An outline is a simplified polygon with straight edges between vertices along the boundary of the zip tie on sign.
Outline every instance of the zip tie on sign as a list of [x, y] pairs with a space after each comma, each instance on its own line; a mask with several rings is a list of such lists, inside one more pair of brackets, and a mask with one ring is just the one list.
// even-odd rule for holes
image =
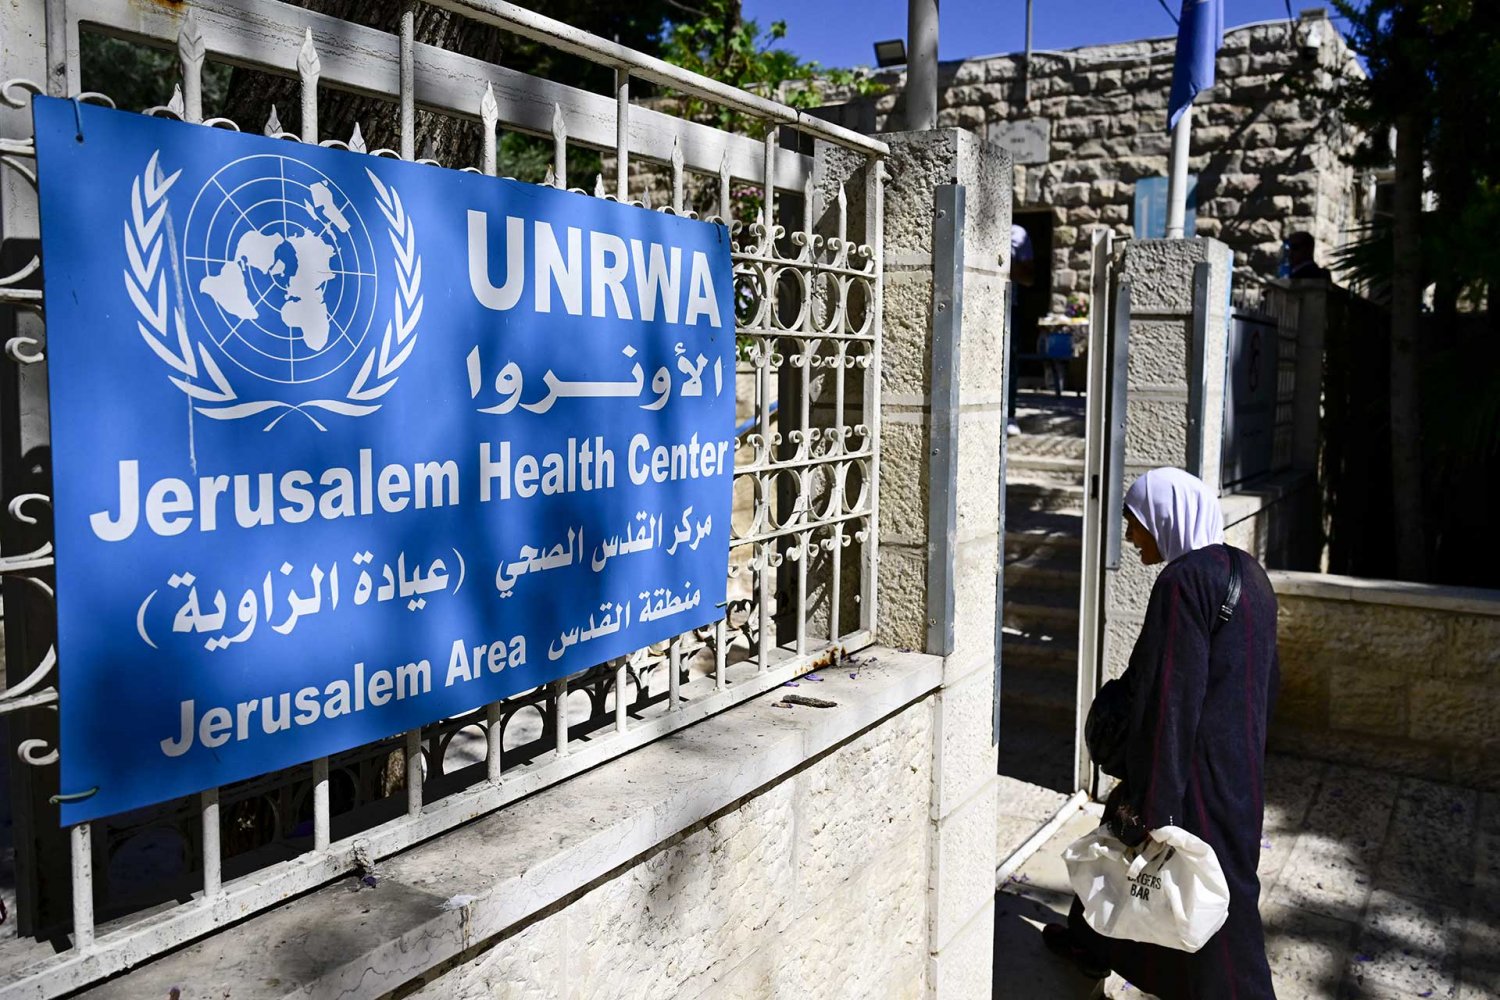
[[82, 801], [87, 799], [98, 793], [101, 787], [95, 786], [86, 791], [75, 793], [60, 793], [49, 797], [49, 803], [53, 805]]

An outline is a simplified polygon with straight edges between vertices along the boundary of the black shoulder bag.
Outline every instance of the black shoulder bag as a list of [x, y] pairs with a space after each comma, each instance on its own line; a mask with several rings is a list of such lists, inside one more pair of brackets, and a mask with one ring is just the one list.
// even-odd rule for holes
[[[1122, 677], [1105, 682], [1091, 706], [1085, 724], [1085, 742], [1091, 758], [1106, 774], [1124, 779], [1126, 767], [1126, 752], [1130, 723], [1132, 692]], [[1241, 577], [1240, 554], [1236, 548], [1226, 546], [1231, 557], [1227, 592], [1211, 630], [1211, 637], [1234, 616], [1241, 593]]]

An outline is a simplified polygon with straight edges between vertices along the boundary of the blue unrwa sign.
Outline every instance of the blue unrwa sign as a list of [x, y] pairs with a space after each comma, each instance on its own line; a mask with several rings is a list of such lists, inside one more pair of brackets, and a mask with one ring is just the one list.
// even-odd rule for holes
[[725, 228], [536, 186], [39, 98], [36, 102], [54, 464], [62, 785], [65, 823], [81, 822], [313, 759], [477, 707], [719, 618], [725, 595], [733, 450], [733, 297]]

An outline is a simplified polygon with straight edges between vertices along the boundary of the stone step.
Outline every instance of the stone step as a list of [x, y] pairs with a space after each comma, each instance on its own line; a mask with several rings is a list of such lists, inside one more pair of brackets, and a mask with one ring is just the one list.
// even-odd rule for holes
[[1001, 677], [1001, 725], [1003, 733], [1007, 719], [1026, 718], [1030, 723], [1072, 729], [1076, 717], [1076, 678], [1052, 670], [1035, 668], [1013, 661], [1008, 654], [1012, 638], [1007, 635], [1003, 650]]
[[1038, 633], [1028, 634], [1006, 625], [1004, 631], [1002, 645], [1002, 663], [1022, 665], [1033, 669], [1053, 671], [1076, 676], [1077, 648], [1076, 632], [1061, 634]]
[[1079, 595], [1077, 590], [1059, 589], [1050, 590], [1027, 589], [1012, 594], [1008, 589], [1004, 596], [1003, 625], [1029, 635], [1048, 635], [1058, 639], [1064, 639], [1076, 649], [1079, 608]]
[[1022, 509], [1006, 509], [1006, 559], [1009, 564], [1032, 555], [1051, 557], [1077, 564], [1081, 557], [1082, 516], [1078, 514]]
[[1084, 437], [1060, 434], [1040, 433], [1024, 433], [1008, 438], [1007, 453], [1010, 461], [1022, 456], [1065, 458], [1076, 460], [1081, 466], [1086, 457], [1086, 441]]
[[1084, 487], [1080, 484], [1063, 485], [1047, 482], [1038, 482], [1023, 474], [1009, 475], [1006, 482], [1007, 497], [1007, 512], [1024, 510], [1057, 513], [1071, 513], [1081, 516], [1085, 497]]
[[1064, 512], [1033, 511], [1021, 509], [1006, 511], [1006, 531], [1016, 533], [1057, 535], [1081, 538], [1083, 525], [1082, 515]]
[[1069, 457], [1013, 455], [1007, 459], [1007, 482], [1020, 481], [1065, 486], [1082, 486], [1084, 479], [1083, 460]]
[[1081, 585], [1081, 550], [1075, 549], [1056, 553], [1037, 551], [1005, 564], [1004, 581], [1007, 593], [1017, 595], [1031, 591], [1069, 590], [1076, 595]]
[[1034, 408], [1019, 404], [1015, 420], [1022, 431], [1021, 437], [1032, 434], [1062, 436], [1082, 440], [1086, 434], [1085, 416], [1082, 408]]
[[1081, 550], [1081, 540], [1072, 535], [1017, 532], [1006, 532], [1006, 563], [1018, 561], [1032, 555], [1052, 556], [1064, 560], [1078, 561]]

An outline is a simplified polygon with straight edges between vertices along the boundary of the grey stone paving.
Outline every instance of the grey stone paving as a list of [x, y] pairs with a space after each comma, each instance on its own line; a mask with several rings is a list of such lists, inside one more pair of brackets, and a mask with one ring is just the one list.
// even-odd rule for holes
[[[1268, 952], [1279, 1000], [1388, 1000], [1411, 998], [1500, 1000], [1500, 795], [1341, 765], [1274, 756], [1267, 761], [1267, 804], [1260, 870]], [[1074, 817], [997, 893], [995, 997], [1018, 1000], [1090, 998], [1092, 984], [1041, 948], [1038, 925], [1064, 915], [1071, 897], [1060, 855], [1067, 843], [1091, 829], [1098, 820], [1088, 812]], [[1119, 1000], [1144, 996], [1114, 977], [1102, 995]]]

